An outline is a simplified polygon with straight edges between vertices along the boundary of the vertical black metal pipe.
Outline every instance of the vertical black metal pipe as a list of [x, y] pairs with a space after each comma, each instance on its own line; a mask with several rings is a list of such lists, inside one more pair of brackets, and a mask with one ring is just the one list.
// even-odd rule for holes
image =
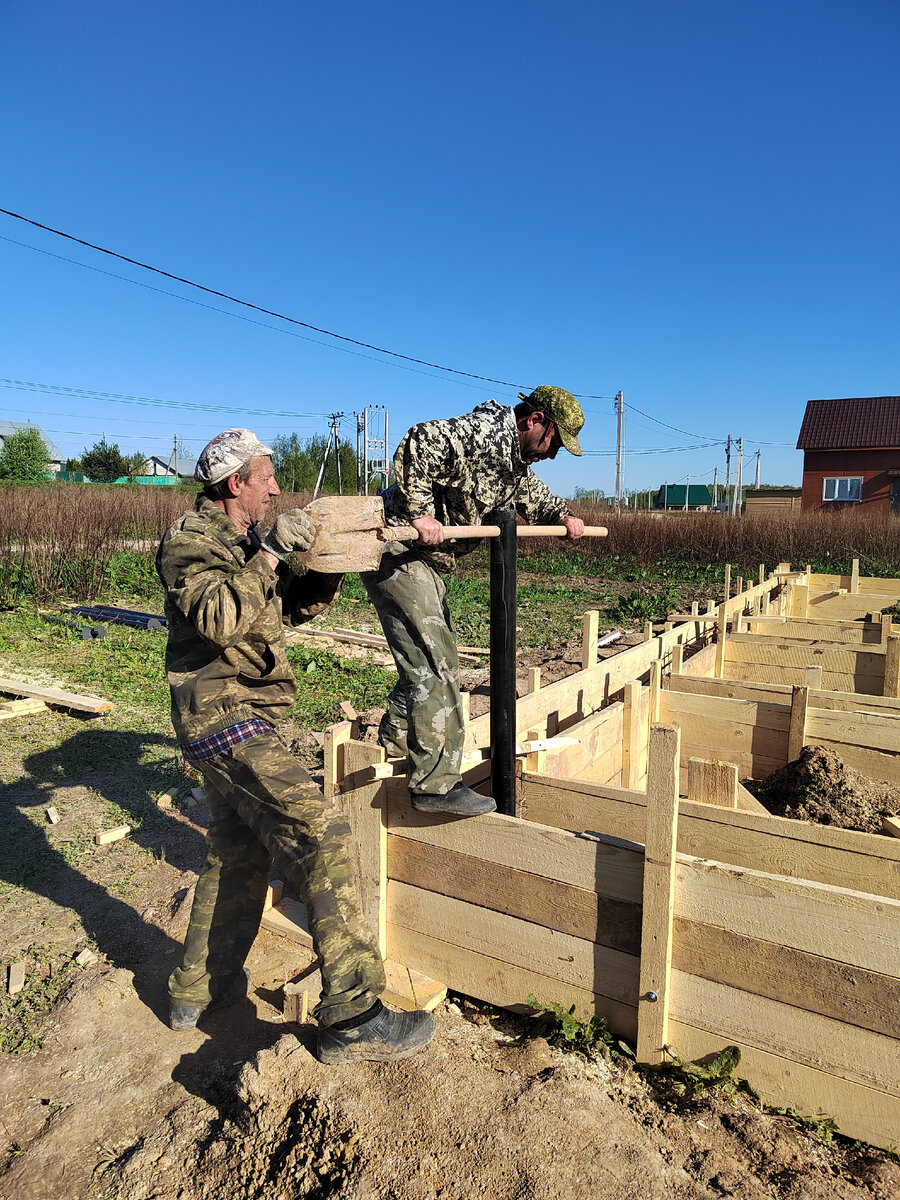
[[500, 526], [500, 537], [491, 541], [490, 574], [490, 676], [492, 771], [492, 793], [499, 812], [512, 816], [515, 812], [516, 685], [516, 649], [517, 553], [516, 516], [513, 509], [498, 511], [491, 519]]

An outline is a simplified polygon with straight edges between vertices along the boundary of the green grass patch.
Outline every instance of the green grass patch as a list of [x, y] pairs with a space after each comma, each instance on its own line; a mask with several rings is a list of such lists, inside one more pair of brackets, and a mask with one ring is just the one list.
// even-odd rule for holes
[[339, 707], [341, 701], [347, 699], [359, 710], [364, 710], [384, 703], [389, 692], [396, 681], [396, 675], [366, 659], [346, 659], [319, 648], [295, 645], [288, 648], [287, 654], [298, 683], [297, 698], [290, 715], [307, 729], [322, 730], [328, 725], [344, 719]]

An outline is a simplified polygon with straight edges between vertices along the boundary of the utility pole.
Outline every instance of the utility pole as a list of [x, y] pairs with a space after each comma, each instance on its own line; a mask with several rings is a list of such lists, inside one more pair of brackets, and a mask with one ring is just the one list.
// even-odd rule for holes
[[614, 401], [617, 415], [616, 481], [615, 486], [615, 510], [618, 514], [621, 509], [623, 474], [624, 428], [624, 406], [623, 391], [619, 390]]
[[761, 454], [761, 450], [758, 448], [756, 456], [755, 488], [759, 490], [761, 477], [761, 467], [760, 462]]
[[329, 453], [333, 442], [334, 443], [338, 485], [338, 494], [342, 494], [342, 487], [337, 422], [345, 415], [341, 413], [334, 413], [330, 415], [331, 424], [328, 439], [313, 494], [313, 500], [318, 496], [324, 476]]
[[726, 444], [726, 473], [724, 489], [724, 502], [733, 504], [733, 498], [729, 498], [729, 490], [731, 474], [731, 452], [732, 436], [728, 434]]
[[718, 503], [718, 466], [714, 470], [713, 493], [713, 509], [716, 510]]
[[689, 511], [689, 497], [690, 479], [690, 475], [687, 476], [686, 487], [684, 509], [685, 513]]
[[735, 476], [735, 482], [732, 506], [732, 514], [736, 517], [740, 515], [742, 499], [742, 438], [737, 438], [738, 452], [737, 464]]

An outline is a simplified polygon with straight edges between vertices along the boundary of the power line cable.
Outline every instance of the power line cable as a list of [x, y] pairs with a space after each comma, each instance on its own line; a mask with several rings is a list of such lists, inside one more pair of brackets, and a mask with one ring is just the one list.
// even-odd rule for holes
[[[0, 208], [0, 213], [72, 242], [214, 296], [340, 341], [387, 356], [443, 372], [511, 388], [528, 389], [526, 385], [498, 379], [446, 366], [391, 350], [345, 335], [312, 324], [210, 287], [70, 234], [13, 211]], [[609, 397], [585, 395], [581, 398], [600, 399]]]
[[717, 443], [725, 439], [716, 437], [712, 438], [707, 436], [689, 432], [667, 423], [651, 415], [646, 413], [627, 402], [624, 402], [627, 409], [636, 412], [659, 425], [693, 438], [705, 438], [710, 443]]

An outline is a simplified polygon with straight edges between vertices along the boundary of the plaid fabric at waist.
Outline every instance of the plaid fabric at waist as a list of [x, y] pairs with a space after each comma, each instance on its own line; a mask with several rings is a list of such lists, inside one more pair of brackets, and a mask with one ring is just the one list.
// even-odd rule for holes
[[197, 741], [181, 745], [181, 751], [188, 762], [194, 763], [208, 760], [230, 748], [251, 738], [272, 731], [272, 725], [259, 718], [252, 718], [233, 725]]

